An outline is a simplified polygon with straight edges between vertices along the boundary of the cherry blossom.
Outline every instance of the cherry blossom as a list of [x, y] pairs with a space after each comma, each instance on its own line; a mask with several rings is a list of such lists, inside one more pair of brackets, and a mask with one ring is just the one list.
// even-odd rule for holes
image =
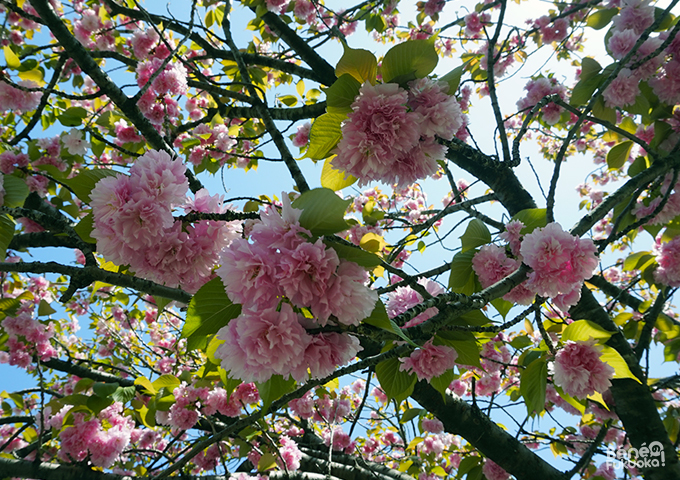
[[400, 371], [405, 371], [416, 374], [418, 380], [424, 380], [431, 381], [433, 378], [441, 375], [455, 366], [455, 361], [458, 356], [456, 350], [450, 347], [442, 345], [438, 346], [433, 345], [431, 340], [420, 348], [416, 349], [409, 357], [401, 358]]
[[610, 380], [614, 373], [614, 369], [600, 359], [601, 348], [596, 345], [594, 341], [584, 342], [567, 341], [563, 348], [559, 350], [555, 358], [553, 379], [556, 385], [560, 386], [567, 394], [579, 398], [584, 398], [596, 392], [603, 393], [611, 386]]

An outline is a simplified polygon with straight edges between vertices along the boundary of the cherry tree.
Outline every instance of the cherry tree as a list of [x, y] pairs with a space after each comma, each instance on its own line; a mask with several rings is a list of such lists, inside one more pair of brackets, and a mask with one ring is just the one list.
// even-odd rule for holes
[[[35, 386], [23, 390], [3, 381], [0, 427], [0, 478], [207, 478], [332, 480], [646, 478], [678, 478], [680, 321], [672, 301], [680, 279], [680, 47], [676, 1], [596, 0], [542, 4], [535, 2], [366, 1], [353, 6], [313, 0], [206, 0], [156, 6], [131, 0], [0, 0], [4, 62], [0, 79], [0, 237], [2, 288], [0, 303], [0, 363]], [[575, 188], [581, 199], [577, 209], [562, 197]]]

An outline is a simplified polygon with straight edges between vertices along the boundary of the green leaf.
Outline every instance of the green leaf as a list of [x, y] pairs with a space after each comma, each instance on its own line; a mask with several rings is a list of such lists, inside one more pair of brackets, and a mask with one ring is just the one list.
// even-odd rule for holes
[[413, 341], [406, 336], [404, 332], [393, 320], [389, 319], [386, 309], [382, 301], [378, 300], [374, 309], [372, 312], [363, 322], [394, 334], [414, 347], [418, 346]]
[[75, 232], [79, 235], [82, 240], [89, 243], [96, 243], [95, 239], [90, 236], [92, 232], [94, 227], [93, 222], [93, 216], [91, 212], [82, 218], [74, 228]]
[[74, 127], [82, 125], [82, 120], [87, 117], [88, 111], [81, 107], [70, 107], [63, 113], [57, 117], [57, 118], [62, 125], [69, 127]]
[[477, 252], [473, 250], [465, 252], [460, 252], [455, 255], [452, 260], [448, 287], [455, 292], [460, 293], [469, 294], [474, 293], [468, 289], [471, 280], [474, 288], [474, 280], [475, 276], [472, 267], [472, 259]]
[[441, 393], [443, 397], [445, 397], [447, 388], [449, 387], [455, 376], [453, 369], [446, 371], [442, 374], [438, 376], [431, 379], [430, 384], [436, 390]]
[[0, 320], [5, 318], [7, 316], [15, 316], [18, 309], [20, 307], [23, 300], [33, 300], [33, 295], [29, 292], [24, 292], [17, 297], [13, 298], [4, 298], [0, 299]]
[[544, 228], [547, 224], [547, 210], [543, 208], [536, 208], [532, 209], [526, 209], [519, 212], [512, 217], [512, 219], [521, 221], [526, 226], [519, 232], [523, 235], [526, 235], [532, 232], [537, 228]]
[[241, 314], [241, 305], [233, 304], [227, 295], [220, 278], [216, 277], [202, 286], [192, 298], [187, 309], [186, 320], [182, 332], [182, 338], [187, 338], [187, 350], [206, 349], [208, 336], [215, 334], [221, 328], [227, 325], [230, 320]]
[[383, 82], [388, 83], [405, 83], [411, 80], [425, 77], [433, 71], [437, 64], [439, 58], [434, 47], [434, 43], [432, 39], [426, 40], [412, 40], [404, 42], [393, 47], [386, 53], [383, 59], [381, 67]]
[[588, 103], [592, 97], [594, 92], [599, 86], [602, 80], [601, 75], [597, 74], [587, 79], [582, 79], [576, 84], [572, 90], [569, 103], [574, 106], [580, 106]]
[[298, 101], [297, 97], [293, 95], [285, 95], [278, 98], [278, 100], [284, 104], [289, 107], [292, 107], [296, 105]]
[[325, 113], [319, 117], [313, 122], [310, 133], [310, 141], [305, 156], [314, 160], [319, 160], [324, 159], [330, 156], [331, 152], [342, 138], [341, 125], [342, 121], [347, 118], [345, 114], [333, 113]]
[[565, 401], [578, 410], [581, 414], [585, 414], [585, 402], [580, 401], [564, 392], [560, 386], [554, 385], [554, 387], [557, 392]]
[[633, 142], [629, 140], [621, 143], [611, 148], [606, 157], [606, 161], [610, 169], [618, 169], [622, 167], [626, 162], [630, 156], [631, 151], [633, 146]]
[[435, 336], [434, 345], [446, 345], [454, 348], [458, 355], [456, 359], [457, 364], [477, 367], [481, 368], [478, 343], [475, 337], [471, 332], [449, 331], [441, 331]]
[[629, 271], [641, 269], [646, 265], [652, 261], [653, 261], [655, 257], [647, 251], [641, 251], [630, 255], [624, 260], [623, 269], [625, 271]]
[[337, 191], [352, 185], [357, 181], [357, 178], [340, 170], [334, 169], [331, 163], [335, 155], [326, 158], [322, 170], [320, 183], [322, 187]]
[[640, 381], [631, 371], [623, 357], [613, 348], [606, 345], [603, 347], [600, 359], [601, 360], [614, 368], [614, 378], [621, 379], [626, 378], [630, 378], [640, 383]]
[[5, 190], [4, 201], [3, 205], [10, 208], [22, 207], [26, 198], [30, 192], [24, 180], [13, 175], [5, 175], [3, 181], [3, 187]]
[[598, 10], [589, 15], [586, 21], [586, 26], [590, 27], [596, 30], [599, 30], [605, 27], [619, 11], [619, 9], [615, 7], [611, 8]]
[[92, 387], [95, 394], [100, 397], [105, 398], [113, 394], [118, 388], [119, 384], [115, 382], [113, 383], [96, 382]]
[[92, 190], [101, 179], [108, 177], [119, 175], [119, 173], [108, 169], [98, 169], [94, 170], [84, 170], [74, 177], [70, 179], [65, 179], [61, 181], [70, 188], [76, 195], [79, 199], [87, 203], [90, 203], [90, 194]]
[[472, 219], [468, 225], [465, 232], [461, 237], [462, 247], [462, 252], [464, 252], [489, 243], [491, 242], [491, 235], [486, 225], [480, 219]]
[[130, 401], [135, 398], [136, 392], [136, 388], [133, 386], [126, 387], [118, 387], [114, 393], [111, 396], [112, 399], [117, 402], [126, 403]]
[[264, 472], [276, 466], [276, 461], [277, 457], [273, 453], [269, 452], [265, 452], [259, 459], [257, 465], [257, 472]]
[[456, 478], [460, 479], [464, 475], [470, 472], [476, 467], [478, 467], [481, 460], [481, 458], [477, 456], [467, 456], [462, 459], [459, 465], [457, 473]]
[[651, 165], [648, 158], [642, 156], [638, 156], [633, 163], [629, 167], [627, 172], [628, 176], [633, 177], [650, 167]]
[[3, 49], [6, 63], [9, 68], [16, 69], [20, 68], [21, 64], [19, 59], [9, 46], [4, 46]]
[[[109, 406], [113, 403], [113, 399], [108, 397], [102, 397], [95, 395], [96, 396], [91, 396], [87, 398], [86, 404], [87, 408], [95, 414], [97, 414]], [[69, 413], [73, 411], [72, 409]]]
[[291, 378], [285, 379], [280, 375], [273, 375], [268, 381], [261, 383], [256, 383], [260, 397], [263, 403], [263, 411], [273, 402], [292, 390], [295, 385], [295, 380]]
[[367, 81], [373, 85], [375, 85], [377, 73], [377, 60], [373, 54], [367, 50], [361, 49], [352, 49], [345, 44], [343, 55], [337, 65], [335, 71], [337, 77], [341, 77], [344, 74], [349, 74], [361, 84]]
[[589, 341], [591, 338], [596, 340], [600, 343], [606, 342], [614, 332], [608, 332], [598, 325], [588, 320], [578, 320], [568, 325], [564, 330], [562, 334], [562, 342], [573, 341]]
[[410, 408], [406, 410], [399, 420], [399, 423], [402, 424], [408, 423], [410, 421], [419, 416], [427, 413], [426, 409], [420, 408]]
[[448, 94], [453, 96], [458, 89], [463, 74], [465, 70], [466, 63], [455, 68], [445, 75], [438, 80], [443, 81], [449, 85]]
[[41, 299], [38, 308], [38, 316], [48, 316], [52, 314], [56, 313], [56, 310], [51, 307], [50, 304], [43, 299]]
[[14, 235], [15, 227], [15, 223], [8, 215], [4, 214], [0, 214], [0, 258], [4, 259], [6, 254], [7, 249]]
[[343, 244], [337, 242], [325, 241], [324, 243], [335, 250], [338, 255], [338, 257], [358, 264], [359, 265], [368, 269], [373, 269], [381, 264], [381, 259], [378, 255], [362, 250], [361, 248]]
[[580, 80], [587, 80], [597, 75], [602, 69], [601, 65], [597, 61], [590, 57], [584, 57], [581, 62], [581, 69]]
[[357, 96], [358, 96], [361, 84], [358, 80], [346, 72], [336, 80], [331, 86], [324, 90], [327, 98], [327, 111], [331, 113], [338, 113], [345, 114], [352, 111], [351, 106]]
[[304, 193], [293, 202], [292, 207], [303, 210], [300, 219], [300, 225], [309, 230], [315, 235], [320, 236], [333, 234], [347, 229], [349, 226], [344, 219], [344, 213], [352, 200], [344, 200], [338, 197], [333, 190], [326, 188], [317, 188]]
[[481, 326], [490, 323], [490, 321], [488, 317], [483, 314], [480, 310], [473, 310], [462, 315], [458, 317], [454, 323], [459, 324], [475, 326]]
[[381, 236], [373, 232], [369, 232], [364, 234], [360, 241], [360, 247], [365, 250], [373, 253], [377, 253], [381, 252], [386, 245], [385, 239]]
[[538, 358], [531, 363], [527, 368], [522, 371], [520, 381], [520, 392], [524, 398], [529, 416], [535, 413], [539, 414], [544, 410], [545, 404], [547, 376], [547, 361], [543, 358]]
[[169, 390], [173, 390], [173, 389], [181, 384], [179, 379], [173, 375], [169, 374], [163, 374], [152, 383], [152, 385], [156, 391], [160, 391], [163, 387]]
[[501, 298], [496, 298], [490, 302], [502, 317], [505, 320], [507, 313], [513, 308], [514, 304]]
[[376, 375], [382, 388], [388, 397], [396, 400], [399, 404], [412, 393], [417, 380], [416, 376], [399, 370], [401, 363], [398, 358], [390, 358], [379, 363], [376, 367]]
[[592, 112], [594, 116], [603, 120], [608, 121], [611, 123], [616, 123], [617, 117], [616, 109], [606, 106], [602, 96], [598, 96], [597, 100], [593, 106]]
[[158, 391], [153, 385], [149, 379], [145, 377], [137, 377], [134, 381], [135, 386], [136, 385], [140, 385], [146, 389], [150, 394], [154, 394], [158, 393]]

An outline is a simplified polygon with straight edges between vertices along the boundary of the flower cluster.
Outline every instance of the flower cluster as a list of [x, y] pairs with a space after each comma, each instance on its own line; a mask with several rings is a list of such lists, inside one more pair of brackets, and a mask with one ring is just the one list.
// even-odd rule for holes
[[659, 266], [654, 272], [654, 280], [660, 283], [674, 288], [680, 286], [680, 237], [675, 237], [666, 243], [662, 243], [658, 237], [654, 249], [656, 260]]
[[446, 148], [435, 141], [435, 136], [451, 140], [463, 123], [463, 115], [456, 99], [446, 93], [449, 86], [425, 78], [410, 82], [408, 91], [393, 83], [372, 85], [367, 82], [362, 85], [358, 96], [352, 104], [352, 111], [341, 128], [343, 136], [336, 148], [337, 156], [331, 161], [334, 167], [358, 178], [360, 186], [372, 181], [379, 181], [391, 184], [407, 185], [435, 173], [438, 169], [437, 160], [444, 159]]
[[[535, 105], [545, 97], [551, 95], [558, 95], [564, 100], [566, 97], [566, 88], [562, 85], [554, 78], [539, 77], [531, 80], [526, 84], [524, 88], [527, 92], [526, 96], [517, 102], [518, 109], [523, 110], [529, 109]], [[542, 117], [545, 122], [549, 125], [554, 125], [559, 121], [563, 108], [552, 102], [550, 102], [541, 109]]]
[[[4, 112], [9, 111], [28, 112], [36, 109], [41, 99], [41, 92], [32, 92], [26, 91], [16, 88], [0, 79], [0, 111]], [[28, 80], [24, 80], [17, 83], [21, 86], [29, 88], [33, 88], [38, 86], [33, 82]]]
[[173, 208], [180, 206], [187, 212], [223, 213], [226, 209], [218, 196], [211, 197], [205, 189], [198, 192], [193, 201], [187, 199], [188, 182], [184, 174], [185, 169], [180, 159], [172, 160], [166, 152], [150, 150], [137, 159], [128, 176], [121, 174], [100, 180], [90, 194], [94, 220], [93, 238], [97, 239], [98, 250], [107, 259], [119, 265], [129, 265], [137, 275], [174, 287], [180, 286], [193, 293], [210, 278], [219, 252], [237, 235], [235, 224], [215, 221], [203, 220], [191, 225], [184, 225], [172, 216]]
[[[386, 309], [389, 317], [393, 318], [403, 313], [412, 307], [422, 302], [423, 297], [410, 286], [404, 287], [398, 287], [395, 291], [388, 293], [388, 300], [386, 304]], [[406, 322], [402, 328], [406, 328], [418, 325], [435, 315], [438, 311], [437, 307], [432, 307]], [[418, 284], [422, 285], [428, 293], [434, 297], [445, 291], [435, 282], [425, 278], [418, 279]]]
[[[97, 418], [87, 418], [85, 412], [67, 412], [70, 406], [66, 407], [51, 419], [51, 426], [60, 431], [61, 449], [58, 454], [65, 460], [84, 461], [88, 456], [93, 465], [104, 468], [108, 468], [112, 466], [130, 442], [134, 429], [134, 422], [131, 418], [122, 415], [123, 406], [119, 401], [101, 411]], [[62, 429], [62, 422], [66, 415], [72, 417], [72, 424]]]
[[524, 237], [520, 250], [524, 263], [533, 269], [525, 286], [539, 295], [553, 298], [558, 307], [563, 310], [577, 303], [580, 298], [581, 287], [586, 279], [592, 276], [598, 264], [597, 249], [591, 239], [578, 238], [562, 230], [561, 226], [556, 223], [552, 223], [543, 228], [539, 228]]
[[[354, 336], [335, 333], [308, 334], [305, 329], [324, 326], [331, 320], [339, 324], [356, 325], [371, 313], [377, 300], [377, 294], [365, 286], [368, 276], [365, 270], [355, 263], [340, 259], [334, 250], [326, 247], [320, 239], [313, 243], [307, 240], [313, 235], [299, 224], [301, 210], [293, 209], [288, 199], [284, 196], [283, 217], [273, 208], [267, 209], [251, 228], [252, 243], [242, 238], [235, 239], [229, 248], [222, 253], [217, 271], [231, 300], [242, 305], [242, 313], [218, 333], [218, 338], [224, 341], [215, 353], [232, 378], [240, 378], [246, 381], [264, 381], [276, 374], [303, 380], [310, 376], [319, 378], [331, 373], [336, 366], [346, 363], [362, 348]], [[314, 318], [306, 318], [298, 309], [308, 309]]]
[[30, 303], [23, 303], [16, 316], [7, 316], [0, 323], [4, 331], [9, 337], [6, 344], [10, 353], [0, 352], [0, 363], [7, 363], [27, 369], [31, 365], [33, 355], [37, 355], [43, 362], [58, 355], [50, 343], [50, 339], [55, 335], [54, 323], [44, 324], [33, 318], [32, 313], [35, 307]]
[[596, 392], [605, 392], [611, 385], [610, 380], [613, 376], [615, 370], [600, 359], [601, 352], [593, 340], [589, 342], [581, 342], [567, 341], [565, 345], [556, 355], [554, 365], [554, 373], [553, 377], [555, 384], [561, 387], [565, 393], [578, 398], [584, 398]]
[[444, 345], [434, 346], [431, 340], [424, 344], [421, 348], [416, 349], [409, 357], [400, 358], [401, 363], [400, 367], [400, 371], [405, 371], [416, 374], [418, 380], [425, 380], [430, 381], [435, 377], [442, 375], [447, 371], [453, 369], [458, 354], [455, 349]]
[[543, 228], [538, 228], [521, 239], [520, 231], [523, 226], [521, 222], [515, 221], [509, 223], [503, 238], [508, 241], [510, 250], [517, 258], [509, 257], [504, 248], [494, 245], [486, 245], [476, 254], [472, 261], [473, 268], [484, 288], [496, 283], [519, 268], [521, 262], [532, 268], [527, 281], [516, 287], [503, 297], [506, 300], [525, 305], [529, 305], [536, 295], [551, 297], [560, 309], [565, 311], [580, 300], [580, 289], [584, 281], [592, 276], [598, 263], [596, 247], [591, 239], [581, 239], [563, 231], [559, 224], [552, 223]]

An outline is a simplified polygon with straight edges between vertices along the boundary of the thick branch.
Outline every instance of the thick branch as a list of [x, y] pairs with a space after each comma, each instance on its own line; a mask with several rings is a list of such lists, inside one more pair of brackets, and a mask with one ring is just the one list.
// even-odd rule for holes
[[426, 382], [418, 382], [411, 397], [426, 409], [435, 415], [444, 425], [445, 431], [461, 436], [481, 452], [514, 476], [519, 480], [534, 480], [538, 478], [545, 480], [564, 480], [564, 474], [553, 467], [492, 421], [479, 409], [470, 405], [462, 399], [455, 399], [448, 395], [444, 397]]
[[128, 288], [132, 288], [152, 295], [167, 298], [188, 304], [192, 296], [188, 293], [180, 289], [167, 287], [148, 280], [103, 270], [96, 267], [73, 267], [60, 264], [56, 262], [22, 262], [20, 263], [0, 263], [0, 271], [5, 272], [10, 272], [33, 273], [39, 274], [48, 273], [55, 273], [72, 276], [77, 276], [92, 281], [99, 281], [110, 284]]
[[670, 440], [646, 381], [645, 375], [639, 365], [635, 353], [631, 347], [610, 317], [597, 301], [589, 289], [584, 286], [581, 293], [581, 301], [569, 311], [574, 320], [587, 319], [596, 323], [607, 331], [615, 332], [609, 340], [607, 344], [615, 349], [623, 357], [631, 371], [641, 382], [629, 378], [621, 379], [613, 379], [611, 389], [615, 403], [615, 410], [622, 422], [633, 447], [640, 448], [643, 443], [661, 442], [664, 448], [666, 461], [664, 466], [653, 468], [641, 469], [645, 479], [650, 480], [680, 478], [680, 467], [674, 446]]

